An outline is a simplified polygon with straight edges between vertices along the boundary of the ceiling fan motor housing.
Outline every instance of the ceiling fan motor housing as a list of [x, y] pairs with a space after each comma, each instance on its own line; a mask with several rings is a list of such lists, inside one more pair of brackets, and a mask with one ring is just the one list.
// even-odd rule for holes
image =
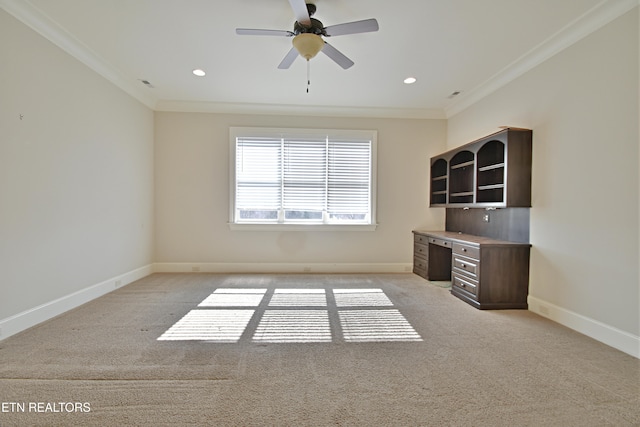
[[308, 33], [326, 36], [325, 29], [324, 31], [324, 26], [321, 21], [310, 17], [310, 25], [308, 26], [295, 21], [294, 28], [294, 34], [296, 35], [304, 33]]

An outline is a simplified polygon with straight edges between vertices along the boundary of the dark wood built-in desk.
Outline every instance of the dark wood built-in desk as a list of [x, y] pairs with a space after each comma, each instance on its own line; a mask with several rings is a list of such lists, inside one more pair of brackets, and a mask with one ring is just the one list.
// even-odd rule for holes
[[423, 231], [415, 230], [414, 235], [414, 257], [413, 272], [426, 279], [435, 281], [448, 280], [452, 281], [451, 294], [479, 309], [526, 309], [528, 292], [530, 244], [497, 240], [484, 237], [445, 231]]

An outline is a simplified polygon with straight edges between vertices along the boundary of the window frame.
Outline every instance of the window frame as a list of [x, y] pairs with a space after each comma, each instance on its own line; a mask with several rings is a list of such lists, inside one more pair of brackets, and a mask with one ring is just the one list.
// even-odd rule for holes
[[[374, 231], [377, 227], [376, 213], [377, 199], [377, 130], [347, 130], [325, 129], [281, 128], [249, 127], [229, 127], [229, 220], [228, 225], [231, 230], [265, 230], [292, 231], [315, 230], [329, 231], [333, 230], [346, 231]], [[331, 139], [366, 139], [371, 141], [371, 153], [369, 199], [370, 207], [370, 220], [366, 223], [325, 222], [301, 221], [291, 220], [287, 222], [250, 221], [236, 222], [236, 144], [237, 138], [246, 137], [285, 138], [303, 138], [316, 139], [327, 136]]]

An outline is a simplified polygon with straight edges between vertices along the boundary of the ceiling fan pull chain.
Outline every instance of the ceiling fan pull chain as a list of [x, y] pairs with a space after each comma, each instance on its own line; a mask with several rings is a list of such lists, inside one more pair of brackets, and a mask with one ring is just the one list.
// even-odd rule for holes
[[307, 87], [306, 92], [309, 93], [310, 79], [310, 62], [311, 61], [307, 60]]

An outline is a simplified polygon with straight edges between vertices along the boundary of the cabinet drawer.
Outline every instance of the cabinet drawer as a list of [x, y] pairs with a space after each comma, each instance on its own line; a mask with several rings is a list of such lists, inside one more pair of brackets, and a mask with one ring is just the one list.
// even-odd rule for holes
[[453, 243], [447, 240], [437, 238], [429, 237], [428, 241], [430, 244], [434, 244], [440, 246], [451, 248], [452, 244]]
[[462, 272], [467, 274], [472, 278], [477, 280], [479, 272], [479, 261], [469, 258], [468, 258], [454, 254], [453, 257], [453, 263], [452, 261], [454, 271]]
[[428, 243], [428, 237], [423, 235], [415, 234], [414, 235], [414, 243], [418, 243], [420, 244], [427, 245]]
[[478, 285], [476, 281], [472, 280], [460, 275], [453, 273], [452, 278], [452, 286], [463, 290], [467, 292], [472, 294], [477, 297], [478, 293]]
[[415, 257], [419, 257], [424, 259], [428, 259], [428, 247], [425, 243], [425, 245], [417, 243], [415, 243], [414, 246], [414, 255]]
[[471, 258], [478, 259], [480, 258], [480, 248], [478, 247], [471, 246], [458, 243], [453, 243], [452, 250], [453, 254], [457, 254], [466, 256]]
[[427, 269], [427, 261], [424, 259], [417, 257], [414, 256], [413, 263], [413, 269], [414, 271], [418, 270], [422, 271], [426, 273]]

